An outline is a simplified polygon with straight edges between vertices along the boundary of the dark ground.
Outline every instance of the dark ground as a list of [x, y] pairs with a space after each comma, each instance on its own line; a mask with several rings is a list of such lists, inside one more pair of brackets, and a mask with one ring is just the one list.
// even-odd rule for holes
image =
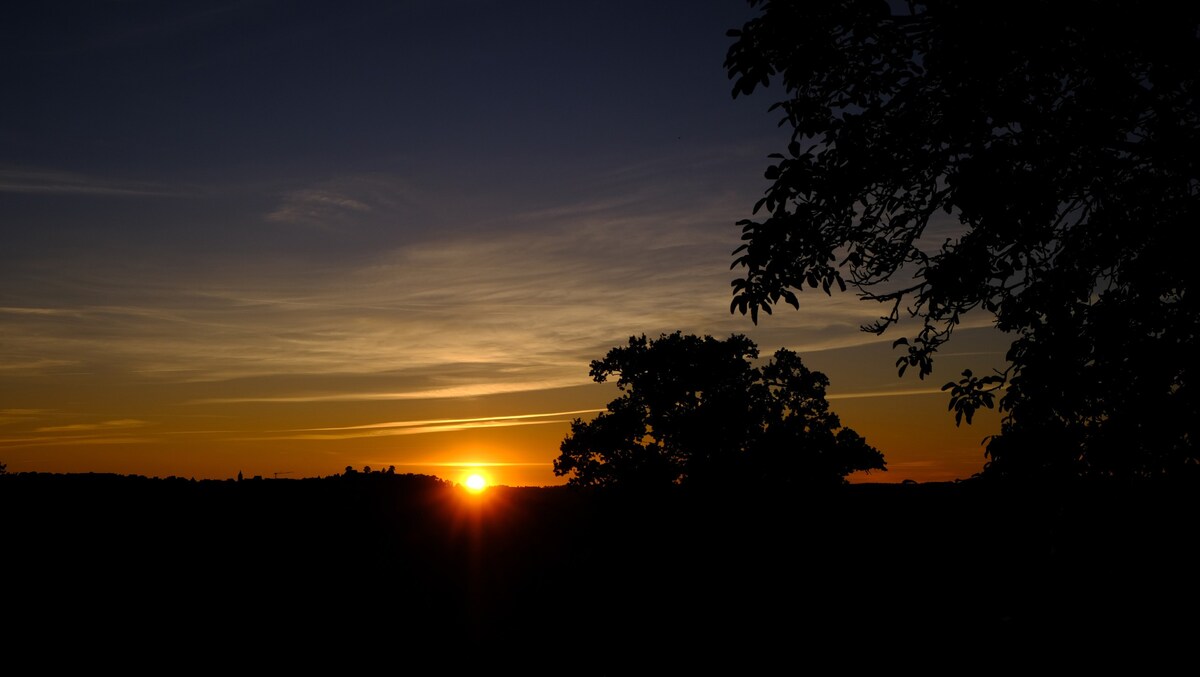
[[597, 494], [562, 488], [493, 488], [476, 497], [422, 475], [203, 483], [108, 475], [0, 475], [0, 507], [5, 515], [0, 580], [3, 589], [6, 654], [59, 664], [145, 664], [331, 668], [349, 672], [437, 665], [454, 674], [475, 665], [500, 672], [572, 674], [758, 674], [860, 671], [869, 666], [964, 674], [1006, 669], [1133, 665], [1144, 675], [1200, 649], [1200, 570], [1195, 552], [1200, 494], [1194, 487], [1156, 483], [1039, 487], [989, 484], [851, 485], [822, 495], [767, 492], [656, 496]]

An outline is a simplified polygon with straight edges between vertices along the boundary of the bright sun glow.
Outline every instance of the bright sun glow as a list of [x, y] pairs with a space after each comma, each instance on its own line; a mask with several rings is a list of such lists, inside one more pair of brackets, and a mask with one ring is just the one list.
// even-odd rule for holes
[[483, 476], [479, 474], [472, 474], [466, 478], [465, 485], [470, 491], [479, 492], [486, 488], [487, 482]]

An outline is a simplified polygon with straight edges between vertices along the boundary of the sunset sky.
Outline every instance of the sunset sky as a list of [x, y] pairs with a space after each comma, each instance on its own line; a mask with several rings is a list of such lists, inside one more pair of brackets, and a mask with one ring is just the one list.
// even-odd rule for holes
[[[982, 373], [1001, 365], [1005, 343], [985, 316], [970, 317], [925, 380], [895, 375], [894, 332], [879, 338], [857, 330], [882, 310], [849, 294], [801, 293], [801, 310], [782, 307], [758, 325], [729, 312], [732, 251], [739, 243], [739, 227], [767, 186], [762, 171], [788, 140], [765, 96], [734, 99], [722, 64], [732, 29], [751, 16], [742, 1], [539, 2], [471, 0], [334, 2], [125, 0], [17, 4], [0, 24], [3, 97], [0, 120], [0, 459], [11, 472], [99, 472], [204, 478], [325, 476], [363, 465], [461, 479], [473, 463], [498, 484], [560, 484], [550, 468], [573, 417], [590, 418], [616, 395], [615, 386], [591, 382], [587, 365], [633, 335], [745, 333], [767, 354], [786, 346], [829, 377], [832, 409], [885, 455], [890, 470], [852, 481], [944, 480], [967, 477], [983, 468], [983, 438], [999, 426], [994, 411], [958, 429], [940, 387], [968, 367]], [[930, 240], [953, 236], [953, 223], [942, 223]]]

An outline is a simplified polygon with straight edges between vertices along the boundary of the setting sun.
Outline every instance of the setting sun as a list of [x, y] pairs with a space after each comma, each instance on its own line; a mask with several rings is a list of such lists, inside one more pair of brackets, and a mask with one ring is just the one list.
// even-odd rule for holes
[[486, 488], [487, 484], [487, 480], [480, 474], [472, 474], [466, 478], [465, 485], [470, 491], [479, 492]]

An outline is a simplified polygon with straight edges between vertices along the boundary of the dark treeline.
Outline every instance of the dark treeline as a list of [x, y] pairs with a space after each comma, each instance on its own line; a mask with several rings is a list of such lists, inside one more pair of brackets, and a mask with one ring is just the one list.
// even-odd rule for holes
[[749, 669], [917, 661], [926, 666], [971, 659], [991, 666], [1053, 655], [1073, 661], [1135, 654], [1143, 667], [1183, 652], [1197, 629], [1197, 561], [1191, 553], [1199, 501], [1194, 487], [1165, 483], [1083, 483], [1050, 489], [985, 482], [842, 486], [819, 492], [623, 492], [580, 487], [492, 488], [477, 497], [433, 477], [375, 472], [314, 479], [199, 481], [107, 475], [12, 474], [0, 476], [0, 507], [5, 517], [3, 581], [12, 648], [52, 644], [101, 660], [162, 650], [163, 655], [206, 657], [233, 647], [278, 659], [366, 661], [377, 652], [406, 657], [437, 656], [449, 666], [469, 661], [563, 674], [611, 674], [718, 664]]

